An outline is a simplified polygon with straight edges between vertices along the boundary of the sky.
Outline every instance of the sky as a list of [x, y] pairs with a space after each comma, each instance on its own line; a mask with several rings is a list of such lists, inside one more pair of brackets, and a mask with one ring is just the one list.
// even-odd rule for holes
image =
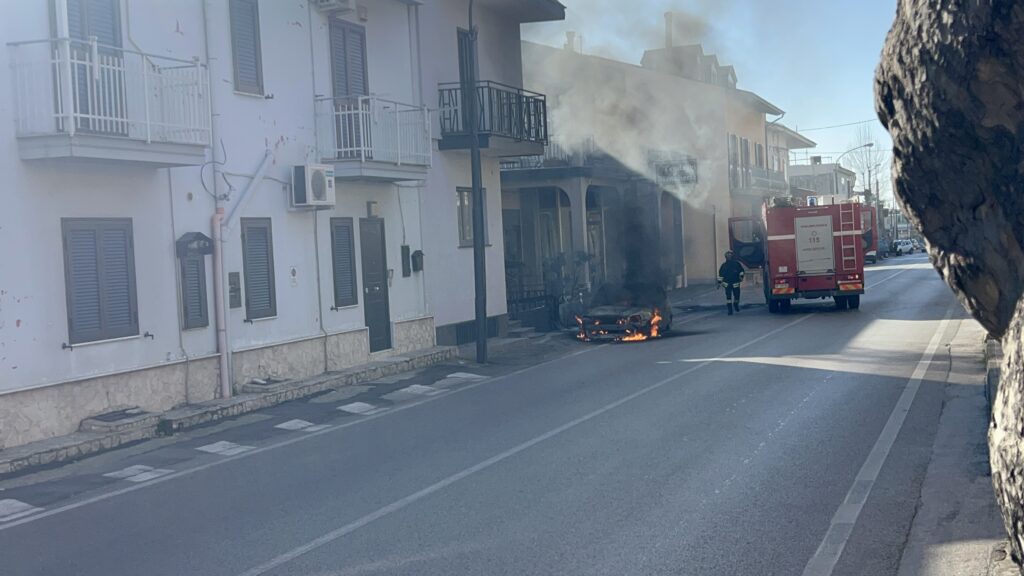
[[[896, 0], [561, 0], [566, 7], [566, 21], [523, 25], [523, 39], [561, 47], [565, 42], [565, 32], [571, 30], [583, 35], [583, 52], [638, 64], [645, 49], [664, 46], [664, 12], [673, 11], [675, 24], [674, 44], [703, 43], [705, 52], [717, 54], [720, 63], [735, 65], [739, 88], [754, 91], [787, 112], [781, 122], [819, 143], [816, 149], [792, 156], [793, 163], [806, 163], [806, 155], [821, 155], [825, 163], [866, 140], [875, 142], [871, 152], [885, 164], [882, 199], [889, 195], [887, 164], [891, 156], [891, 140], [877, 119], [873, 101], [873, 79], [885, 37], [895, 16]], [[856, 153], [851, 153], [841, 160], [845, 166]], [[834, 128], [817, 129], [857, 122], [861, 123]]]

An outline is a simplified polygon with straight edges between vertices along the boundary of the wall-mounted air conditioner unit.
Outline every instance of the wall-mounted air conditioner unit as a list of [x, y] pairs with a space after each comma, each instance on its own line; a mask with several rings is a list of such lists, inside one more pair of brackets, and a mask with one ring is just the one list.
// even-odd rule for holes
[[325, 165], [309, 164], [293, 166], [291, 194], [291, 206], [296, 208], [334, 207], [336, 200], [334, 174], [333, 167]]
[[315, 8], [322, 12], [332, 14], [338, 14], [352, 11], [355, 7], [353, 0], [311, 0]]

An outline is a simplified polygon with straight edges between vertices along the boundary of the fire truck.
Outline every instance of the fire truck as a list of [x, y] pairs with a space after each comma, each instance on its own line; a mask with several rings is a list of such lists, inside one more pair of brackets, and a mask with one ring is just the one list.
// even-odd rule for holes
[[860, 295], [864, 293], [864, 250], [861, 205], [857, 202], [818, 204], [813, 197], [805, 201], [777, 198], [764, 204], [761, 216], [729, 218], [730, 246], [736, 256], [748, 269], [761, 269], [766, 300], [771, 313], [786, 312], [794, 299], [833, 299], [838, 309], [857, 309], [860, 305]]
[[875, 206], [862, 206], [861, 211], [861, 219], [864, 255], [865, 262], [873, 264], [876, 263], [879, 257], [878, 251], [879, 247], [879, 235], [877, 213]]

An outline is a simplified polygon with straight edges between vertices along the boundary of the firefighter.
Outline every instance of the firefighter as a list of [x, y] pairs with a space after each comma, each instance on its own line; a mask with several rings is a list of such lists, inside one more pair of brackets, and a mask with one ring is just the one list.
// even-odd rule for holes
[[740, 290], [742, 281], [745, 274], [742, 264], [734, 258], [734, 253], [730, 250], [725, 253], [725, 260], [719, 270], [718, 277], [718, 281], [721, 286], [725, 288], [727, 303], [727, 310], [729, 315], [739, 311]]

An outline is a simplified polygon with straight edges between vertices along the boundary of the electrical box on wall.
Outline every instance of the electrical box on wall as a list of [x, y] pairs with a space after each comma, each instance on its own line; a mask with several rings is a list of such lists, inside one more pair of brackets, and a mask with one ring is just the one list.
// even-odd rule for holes
[[424, 255], [421, 250], [417, 250], [412, 253], [411, 258], [412, 272], [422, 272], [424, 265]]
[[412, 271], [411, 268], [411, 256], [410, 247], [407, 245], [401, 245], [401, 254], [402, 276], [407, 277], [411, 276]]
[[229, 272], [228, 276], [229, 292], [229, 308], [235, 309], [242, 306], [240, 274], [239, 272]]

